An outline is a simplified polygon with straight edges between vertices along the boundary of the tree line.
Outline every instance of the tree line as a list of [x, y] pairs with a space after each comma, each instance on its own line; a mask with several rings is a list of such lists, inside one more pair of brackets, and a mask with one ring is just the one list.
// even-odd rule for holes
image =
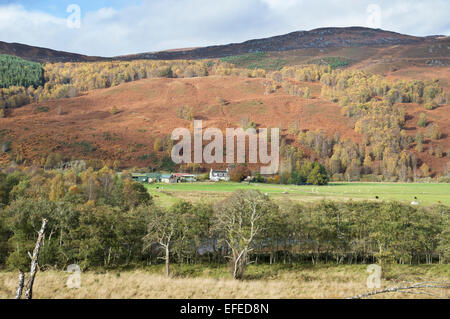
[[36, 170], [4, 172], [0, 174], [0, 265], [9, 269], [24, 269], [29, 262], [27, 253], [32, 247], [43, 218], [49, 221], [38, 262], [42, 269], [64, 269], [70, 264], [76, 263], [84, 269], [142, 267], [163, 261], [168, 275], [172, 264], [222, 264], [229, 263], [234, 277], [242, 278], [248, 263], [350, 263], [445, 263], [450, 262], [450, 209], [446, 206], [416, 207], [395, 202], [338, 202], [326, 201], [311, 203], [275, 202], [267, 195], [255, 190], [235, 192], [225, 199], [217, 202], [195, 202], [180, 201], [168, 208], [157, 206], [142, 184], [133, 182], [127, 174], [119, 175], [105, 168], [97, 172], [90, 169], [81, 171], [50, 171]]

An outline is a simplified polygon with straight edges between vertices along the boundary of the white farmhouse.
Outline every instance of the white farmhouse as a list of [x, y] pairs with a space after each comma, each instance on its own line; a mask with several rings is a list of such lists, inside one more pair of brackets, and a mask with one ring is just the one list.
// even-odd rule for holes
[[214, 182], [225, 181], [230, 181], [230, 178], [229, 169], [225, 170], [227, 171], [220, 171], [211, 169], [210, 174], [210, 181]]

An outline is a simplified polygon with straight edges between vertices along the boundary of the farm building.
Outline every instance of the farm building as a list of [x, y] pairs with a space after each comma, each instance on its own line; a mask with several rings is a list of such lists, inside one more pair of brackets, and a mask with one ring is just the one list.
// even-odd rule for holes
[[225, 181], [230, 181], [230, 177], [229, 170], [228, 168], [226, 171], [215, 170], [211, 169], [210, 174], [210, 181], [214, 182]]
[[132, 179], [137, 182], [146, 183], [159, 183], [159, 182], [171, 184], [173, 183], [192, 182], [196, 182], [197, 180], [196, 176], [191, 174], [181, 173], [172, 174], [150, 173], [132, 173]]
[[132, 179], [135, 181], [145, 183], [151, 183], [160, 182], [161, 180], [161, 174], [155, 173], [133, 173], [132, 175]]
[[161, 180], [161, 174], [155, 173], [149, 173], [151, 174], [147, 174], [148, 180], [149, 183], [153, 183], [160, 182]]
[[176, 183], [177, 181], [176, 177], [172, 174], [162, 174], [161, 177], [161, 182], [165, 183], [170, 184]]
[[191, 174], [181, 173], [177, 173], [172, 175], [175, 177], [177, 183], [190, 182], [196, 182], [197, 180], [196, 176]]
[[148, 182], [148, 179], [147, 174], [139, 173], [133, 173], [132, 175], [132, 179], [137, 182]]

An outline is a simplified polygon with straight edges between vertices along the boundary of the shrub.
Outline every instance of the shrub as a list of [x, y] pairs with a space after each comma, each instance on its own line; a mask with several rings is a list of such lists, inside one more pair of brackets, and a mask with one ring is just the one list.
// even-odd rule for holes
[[443, 176], [439, 178], [438, 181], [440, 183], [450, 183], [450, 176]]
[[111, 107], [109, 111], [110, 113], [110, 114], [114, 115], [118, 113], [119, 113], [119, 111], [117, 107], [113, 106], [114, 107]]
[[246, 129], [252, 128], [256, 129], [257, 125], [255, 122], [249, 120], [248, 117], [245, 117], [241, 119], [241, 126], [243, 130], [248, 130]]
[[230, 173], [230, 179], [235, 182], [241, 182], [249, 176], [251, 175], [251, 173], [249, 169], [245, 166], [239, 166], [234, 168], [233, 168]]
[[435, 151], [435, 154], [434, 155], [438, 158], [442, 158], [443, 156], [443, 152], [441, 147], [439, 146], [438, 145]]
[[428, 165], [424, 163], [420, 168], [420, 170], [421, 170], [424, 177], [429, 177], [430, 173], [430, 169]]
[[306, 99], [309, 99], [311, 96], [311, 92], [309, 88], [308, 87], [304, 89], [303, 97]]
[[192, 108], [193, 107], [183, 106], [182, 106], [177, 109], [177, 117], [180, 119], [191, 121], [194, 119], [194, 112]]
[[224, 106], [229, 104], [229, 102], [225, 99], [221, 97], [217, 97], [216, 100], [218, 104]]
[[433, 110], [438, 107], [438, 104], [434, 101], [430, 101], [432, 102], [428, 102], [424, 104], [425, 109], [429, 110]]
[[427, 137], [432, 139], [437, 140], [441, 139], [442, 135], [441, 131], [440, 130], [438, 125], [436, 124], [432, 124], [428, 126], [427, 131]]
[[67, 98], [72, 98], [78, 96], [78, 90], [76, 87], [69, 85], [63, 84], [65, 85], [59, 85], [55, 87], [51, 94], [52, 98], [58, 99]]
[[7, 153], [10, 150], [11, 146], [11, 142], [9, 141], [5, 141], [1, 143], [1, 149], [3, 153]]
[[416, 136], [415, 141], [418, 144], [422, 144], [424, 140], [422, 132], [419, 131]]
[[34, 111], [36, 112], [34, 113], [45, 113], [49, 112], [49, 108], [45, 106], [39, 106], [37, 107], [36, 107]]
[[421, 113], [419, 117], [419, 120], [417, 124], [420, 127], [426, 127], [427, 123], [426, 114], [422, 113]]
[[159, 152], [163, 150], [163, 144], [161, 139], [160, 138], [156, 138], [154, 142], [154, 150], [155, 152]]
[[306, 182], [309, 184], [318, 185], [327, 185], [329, 180], [327, 172], [324, 166], [317, 162], [312, 163], [312, 169], [309, 174]]
[[421, 152], [419, 153], [423, 152], [423, 144], [421, 143], [417, 143], [415, 150], [418, 152]]

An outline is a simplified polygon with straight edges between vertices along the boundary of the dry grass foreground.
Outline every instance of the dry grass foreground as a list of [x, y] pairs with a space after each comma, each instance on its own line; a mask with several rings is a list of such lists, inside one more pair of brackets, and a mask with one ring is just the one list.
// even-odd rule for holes
[[[344, 298], [368, 291], [366, 284], [367, 276], [365, 265], [349, 265], [347, 266], [323, 266], [315, 267], [299, 266], [298, 269], [271, 271], [269, 266], [252, 266], [249, 272], [253, 273], [252, 278], [242, 281], [236, 281], [225, 275], [225, 268], [220, 268], [220, 276], [215, 276], [216, 269], [205, 269], [202, 273], [189, 277], [176, 276], [167, 280], [161, 273], [155, 273], [155, 267], [152, 271], [142, 270], [121, 272], [115, 271], [104, 273], [87, 272], [82, 274], [82, 280], [81, 289], [67, 289], [66, 284], [69, 274], [64, 272], [49, 271], [38, 273], [34, 288], [34, 298], [43, 299], [151, 299], [196, 299], [200, 298], [229, 299], [239, 298], [248, 299], [263, 299]], [[382, 281], [382, 288], [402, 285], [401, 281], [448, 281], [450, 276], [450, 265], [426, 265], [424, 266], [395, 266], [395, 281]], [[12, 298], [17, 282], [17, 273], [3, 272], [0, 275], [0, 299]], [[374, 296], [378, 298], [426, 298], [428, 296], [397, 293]], [[448, 291], [436, 289], [432, 292], [447, 298], [450, 296]]]

